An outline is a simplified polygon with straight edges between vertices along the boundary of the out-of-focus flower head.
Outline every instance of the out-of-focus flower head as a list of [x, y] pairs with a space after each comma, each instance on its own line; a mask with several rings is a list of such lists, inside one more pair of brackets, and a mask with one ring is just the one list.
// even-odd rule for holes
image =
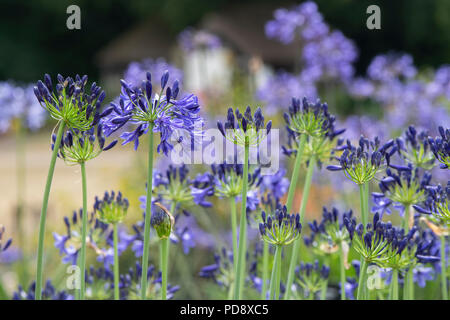
[[418, 213], [427, 215], [429, 219], [434, 217], [433, 222], [442, 227], [435, 226], [435, 228], [432, 228], [435, 233], [448, 233], [447, 228], [450, 228], [450, 181], [448, 181], [446, 186], [444, 187], [440, 185], [428, 185], [426, 188], [427, 192], [426, 194], [426, 198], [421, 204], [413, 205], [414, 208]]
[[[44, 287], [42, 291], [42, 300], [74, 300], [74, 297], [65, 291], [64, 290], [58, 291], [52, 283], [51, 280], [47, 280]], [[19, 285], [18, 290], [13, 293], [12, 300], [35, 300], [35, 296], [36, 286], [34, 281], [25, 292], [23, 287]]]
[[94, 211], [102, 222], [109, 223], [113, 224], [121, 222], [125, 217], [127, 213], [129, 205], [128, 199], [123, 197], [121, 191], [117, 192], [117, 196], [114, 191], [106, 192], [101, 200], [96, 195], [94, 206]]
[[[183, 72], [179, 69], [174, 66], [175, 65], [169, 64], [164, 58], [152, 59], [148, 58], [143, 60], [139, 62], [131, 62], [124, 73], [124, 80], [133, 87], [139, 87], [141, 84], [143, 79], [145, 79], [148, 71], [154, 79], [160, 79], [163, 75], [167, 70], [172, 77], [168, 80], [168, 86], [172, 87], [176, 79], [181, 85], [183, 80]], [[152, 88], [157, 92], [161, 89], [157, 87]], [[159, 86], [159, 84], [154, 84], [155, 86]]]
[[353, 146], [349, 140], [347, 140], [347, 144], [343, 147], [344, 151], [341, 156], [335, 158], [339, 161], [339, 165], [331, 165], [327, 166], [327, 169], [333, 171], [343, 171], [346, 177], [359, 185], [361, 185], [372, 180], [377, 172], [382, 168], [390, 164], [390, 158], [396, 151], [396, 147], [393, 147], [395, 141], [391, 140], [380, 147], [380, 141], [377, 136], [373, 142], [361, 135], [358, 147]]
[[422, 168], [426, 170], [433, 169], [435, 160], [428, 141], [428, 134], [425, 130], [418, 133], [414, 126], [409, 126], [405, 133], [405, 138], [398, 138], [395, 140], [399, 154], [407, 163], [411, 163], [415, 167]]
[[10, 128], [11, 122], [15, 119], [21, 119], [24, 126], [33, 131], [42, 127], [45, 123], [46, 117], [46, 113], [34, 96], [33, 85], [29, 85], [24, 87], [16, 85], [10, 82], [0, 82], [0, 134], [5, 132]]
[[417, 70], [414, 66], [412, 57], [407, 54], [397, 54], [391, 53], [384, 55], [379, 55], [374, 58], [370, 64], [367, 71], [369, 78], [374, 81], [385, 82], [390, 82], [394, 80], [401, 79], [409, 79], [413, 78], [416, 74]]
[[299, 267], [296, 268], [295, 272], [297, 277], [296, 282], [302, 287], [305, 297], [313, 296], [323, 288], [323, 283], [328, 280], [329, 275], [330, 271], [330, 267], [324, 264], [320, 265], [318, 259], [313, 263], [305, 263], [301, 262]]
[[300, 237], [302, 226], [300, 222], [300, 215], [288, 214], [286, 206], [276, 209], [272, 216], [270, 215], [266, 217], [265, 211], [261, 212], [262, 221], [259, 225], [260, 234], [263, 240], [271, 244], [279, 246], [283, 246], [288, 245]]
[[203, 30], [196, 30], [193, 28], [189, 27], [184, 30], [178, 35], [178, 42], [182, 49], [186, 52], [191, 52], [195, 50], [212, 50], [220, 48], [223, 45], [219, 37], [207, 31]]
[[65, 78], [59, 73], [57, 77], [58, 82], [54, 90], [51, 78], [48, 74], [45, 74], [44, 81], [39, 80], [34, 88], [34, 92], [41, 106], [47, 110], [53, 119], [64, 122], [67, 127], [71, 129], [77, 129], [81, 131], [85, 131], [98, 124], [102, 116], [100, 112], [101, 104], [105, 97], [105, 93], [94, 81], [90, 88], [90, 92], [88, 92], [87, 83], [88, 79], [87, 75], [82, 76], [76, 75], [74, 79], [70, 77]]
[[121, 79], [122, 89], [118, 105], [114, 103], [107, 109], [103, 112], [109, 112], [109, 116], [102, 121], [103, 129], [107, 137], [121, 128], [129, 122], [137, 126], [134, 131], [122, 133], [120, 137], [124, 140], [122, 144], [126, 144], [133, 141], [136, 150], [139, 144], [139, 138], [144, 134], [148, 132], [149, 126], [152, 126], [154, 132], [160, 132], [161, 141], [157, 148], [157, 151], [166, 155], [174, 148], [174, 144], [178, 143], [185, 147], [192, 149], [198, 145], [197, 139], [203, 135], [203, 121], [199, 114], [200, 108], [197, 97], [192, 94], [187, 94], [183, 98], [177, 99], [179, 92], [179, 82], [175, 80], [172, 86], [168, 86], [169, 76], [169, 72], [165, 71], [161, 78], [161, 81], [159, 94], [153, 91], [151, 74], [148, 71], [140, 86], [134, 86]]
[[209, 265], [202, 267], [199, 273], [199, 277], [210, 279], [212, 280], [221, 287], [228, 290], [234, 281], [233, 258], [233, 252], [229, 251], [224, 248], [219, 252], [214, 254], [214, 264]]
[[259, 145], [261, 141], [265, 139], [271, 130], [272, 124], [271, 120], [265, 123], [264, 117], [260, 108], [258, 107], [253, 116], [250, 106], [248, 106], [244, 114], [240, 113], [239, 109], [234, 110], [231, 108], [228, 109], [227, 120], [224, 125], [219, 120], [217, 123], [218, 129], [226, 139], [237, 145], [255, 147]]

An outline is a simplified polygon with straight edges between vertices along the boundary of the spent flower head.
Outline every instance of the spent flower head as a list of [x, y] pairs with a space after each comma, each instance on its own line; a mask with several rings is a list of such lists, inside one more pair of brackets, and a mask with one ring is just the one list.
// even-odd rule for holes
[[70, 77], [65, 78], [58, 73], [57, 80], [58, 82], [54, 89], [51, 77], [46, 73], [43, 81], [39, 80], [37, 84], [34, 88], [34, 92], [39, 102], [50, 114], [53, 119], [64, 122], [69, 128], [84, 131], [88, 130], [97, 124], [101, 118], [100, 108], [101, 104], [105, 97], [105, 93], [94, 81], [90, 88], [90, 92], [88, 92], [87, 83], [88, 79], [87, 75], [82, 76], [76, 75], [74, 79]]

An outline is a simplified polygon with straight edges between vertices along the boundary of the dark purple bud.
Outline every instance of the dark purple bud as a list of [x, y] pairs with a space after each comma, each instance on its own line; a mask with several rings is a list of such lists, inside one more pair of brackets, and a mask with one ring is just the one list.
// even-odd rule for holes
[[110, 143], [110, 144], [103, 148], [103, 151], [106, 151], [111, 149], [116, 145], [118, 141], [116, 140], [114, 140], [114, 141]]

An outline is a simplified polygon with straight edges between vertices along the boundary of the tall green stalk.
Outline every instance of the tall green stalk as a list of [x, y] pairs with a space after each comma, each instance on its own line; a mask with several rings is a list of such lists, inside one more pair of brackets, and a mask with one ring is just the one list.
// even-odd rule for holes
[[366, 290], [366, 283], [365, 281], [368, 264], [363, 258], [362, 264], [360, 269], [360, 273], [359, 278], [357, 290], [357, 300], [364, 300], [365, 298], [364, 294]]
[[171, 241], [167, 238], [165, 239], [161, 239], [160, 242], [160, 247], [161, 253], [160, 257], [161, 271], [162, 280], [161, 285], [161, 299], [166, 301], [167, 297], [167, 290], [168, 268], [168, 261], [169, 245], [169, 241]]
[[399, 295], [398, 284], [398, 269], [393, 269], [393, 272], [391, 282], [391, 294], [390, 296], [391, 300], [398, 300]]
[[237, 212], [236, 208], [237, 206], [235, 197], [230, 197], [231, 216], [232, 236], [233, 256], [233, 270], [236, 270], [237, 265], [236, 261], [238, 260], [234, 257], [237, 257], [238, 252], [237, 231]]
[[244, 154], [244, 160], [242, 193], [242, 197], [241, 216], [239, 230], [238, 258], [236, 270], [235, 285], [234, 290], [234, 294], [233, 298], [237, 300], [241, 299], [245, 278], [246, 254], [247, 220], [246, 209], [246, 205], [248, 182], [248, 170], [249, 148], [249, 141], [247, 136], [245, 137]]
[[[300, 210], [300, 222], [303, 224], [307, 201], [308, 200], [312, 179], [313, 174], [316, 161], [314, 155], [309, 161], [307, 172], [305, 179]], [[287, 280], [286, 285], [286, 292], [284, 298], [287, 301], [290, 297], [291, 291], [290, 289], [293, 283], [295, 270], [298, 261], [298, 256], [300, 248], [301, 241], [302, 241], [300, 236], [298, 239], [294, 241], [292, 253], [289, 268]]]
[[345, 287], [346, 282], [345, 269], [345, 257], [342, 242], [339, 246], [340, 254], [340, 271], [341, 291], [341, 300], [346, 300]]
[[[403, 300], [410, 300], [412, 299], [411, 294], [412, 289], [413, 291], [413, 269], [411, 265], [405, 274], [403, 289]], [[405, 215], [403, 221], [403, 227], [406, 233], [410, 232], [409, 231], [409, 223], [411, 212], [412, 207], [408, 205], [408, 206], [405, 207]]]
[[447, 266], [446, 265], [446, 251], [445, 253], [446, 245], [446, 240], [445, 235], [441, 235], [441, 247], [440, 251], [441, 255], [441, 281], [442, 299], [444, 300], [448, 300], [447, 279], [447, 274], [446, 270]]
[[53, 149], [44, 192], [43, 201], [41, 212], [39, 227], [38, 249], [37, 256], [37, 264], [36, 283], [35, 296], [36, 300], [42, 300], [42, 290], [43, 268], [43, 253], [44, 249], [45, 229], [47, 210], [50, 191], [53, 177], [56, 160], [59, 148], [65, 125], [63, 122], [60, 122], [55, 143], [54, 144], [54, 149]]
[[262, 280], [262, 284], [261, 299], [264, 300], [266, 299], [267, 287], [267, 283], [269, 271], [269, 242], [268, 244], [265, 240], [263, 243], [263, 263]]
[[150, 123], [149, 126], [149, 132], [148, 130], [149, 140], [148, 160], [147, 191], [146, 208], [144, 230], [144, 241], [143, 248], [142, 265], [141, 288], [141, 299], [145, 300], [146, 298], [148, 282], [147, 275], [148, 263], [149, 255], [150, 233], [151, 208], [152, 190], [153, 161], [153, 145], [154, 141], [153, 128], [153, 123]]
[[85, 279], [86, 257], [86, 248], [87, 226], [87, 215], [88, 217], [87, 208], [87, 186], [86, 175], [85, 162], [80, 163], [81, 168], [82, 182], [83, 204], [82, 224], [81, 243], [81, 248], [79, 260], [80, 275], [81, 279], [80, 280], [81, 284], [80, 291], [79, 297], [81, 301], [85, 299]]
[[279, 294], [281, 278], [281, 260], [282, 246], [276, 246], [274, 259], [271, 276], [270, 285], [270, 300], [278, 300], [279, 298]]
[[114, 297], [115, 301], [120, 299], [119, 292], [119, 265], [118, 244], [118, 230], [117, 223], [113, 223], [113, 231], [114, 251]]
[[303, 133], [300, 137], [299, 145], [296, 156], [293, 171], [290, 182], [287, 199], [286, 205], [288, 213], [289, 212], [291, 212], [293, 201], [295, 194], [297, 182], [300, 170], [302, 157], [303, 152], [306, 141], [307, 136]]
[[361, 219], [364, 226], [364, 231], [368, 222], [369, 193], [369, 189], [368, 182], [359, 185], [360, 193], [361, 216]]

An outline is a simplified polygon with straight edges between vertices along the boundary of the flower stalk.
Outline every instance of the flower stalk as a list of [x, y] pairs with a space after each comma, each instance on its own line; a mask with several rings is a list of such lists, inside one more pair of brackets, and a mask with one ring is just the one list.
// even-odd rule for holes
[[142, 266], [141, 291], [141, 299], [144, 300], [146, 299], [147, 293], [148, 280], [146, 274], [147, 274], [149, 254], [150, 234], [150, 225], [152, 210], [151, 211], [152, 191], [153, 165], [153, 154], [154, 144], [153, 127], [153, 123], [149, 123], [149, 139], [148, 162], [147, 189], [146, 206], [144, 228], [144, 240], [142, 262]]
[[441, 257], [440, 262], [441, 260], [441, 281], [442, 299], [444, 300], [448, 300], [447, 280], [447, 276], [446, 267], [447, 269], [446, 262], [446, 251], [445, 253], [446, 247], [446, 240], [445, 235], [441, 235], [440, 238], [441, 242], [441, 246], [440, 251]]
[[273, 300], [278, 300], [279, 298], [279, 294], [281, 278], [281, 259], [282, 247], [281, 245], [277, 245], [275, 251], [275, 256], [271, 275], [270, 288], [270, 299]]
[[237, 210], [236, 197], [230, 197], [231, 215], [232, 238], [233, 252], [233, 259], [234, 271], [236, 268], [236, 259], [238, 252], [237, 231]]
[[262, 278], [262, 282], [261, 299], [264, 300], [266, 299], [267, 289], [267, 283], [269, 271], [269, 245], [268, 243], [264, 241], [263, 246], [263, 265]]
[[80, 165], [81, 169], [82, 183], [83, 210], [82, 218], [81, 251], [79, 260], [79, 264], [81, 280], [80, 291], [79, 296], [80, 300], [85, 300], [85, 280], [86, 258], [86, 248], [87, 226], [87, 215], [88, 217], [87, 208], [87, 187], [86, 174], [85, 163], [81, 161]]
[[[309, 161], [307, 173], [305, 179], [300, 210], [300, 223], [303, 224], [304, 215], [305, 215], [306, 206], [309, 195], [315, 164], [315, 157], [313, 156]], [[290, 262], [287, 280], [286, 284], [286, 288], [285, 300], [288, 300], [290, 298], [291, 290], [290, 289], [294, 280], [295, 268], [298, 261], [298, 255], [301, 243], [301, 239], [299, 237], [294, 243]]]
[[119, 292], [119, 264], [118, 243], [118, 230], [117, 223], [113, 223], [113, 231], [114, 251], [114, 297], [115, 301], [120, 299]]
[[55, 167], [56, 160], [58, 152], [65, 126], [64, 122], [60, 122], [57, 133], [56, 139], [52, 153], [50, 164], [47, 177], [46, 185], [44, 191], [43, 202], [41, 212], [39, 227], [38, 249], [37, 256], [37, 267], [35, 296], [36, 300], [42, 300], [42, 290], [43, 268], [43, 255], [44, 247], [45, 229], [47, 210], [50, 191]]

